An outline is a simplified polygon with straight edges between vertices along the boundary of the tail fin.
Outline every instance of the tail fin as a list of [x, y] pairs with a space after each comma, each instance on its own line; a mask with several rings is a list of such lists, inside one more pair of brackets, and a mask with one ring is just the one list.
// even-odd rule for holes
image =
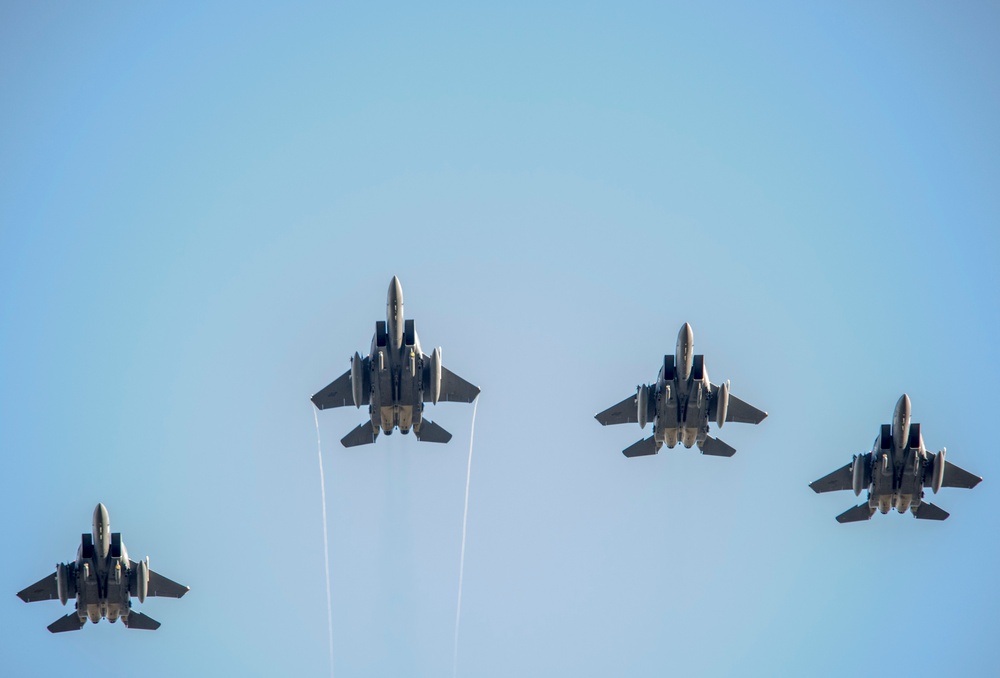
[[835, 518], [840, 523], [846, 523], [870, 520], [874, 512], [867, 502], [865, 502], [846, 511]]
[[155, 630], [159, 628], [161, 624], [150, 617], [135, 611], [131, 611], [127, 617], [122, 617], [123, 622], [129, 629]]
[[914, 514], [916, 519], [942, 521], [948, 518], [950, 514], [942, 509], [930, 503], [925, 502], [920, 505]]
[[372, 426], [370, 422], [363, 422], [343, 438], [342, 437], [341, 442], [344, 447], [350, 447], [374, 443], [377, 436], [377, 432]]
[[623, 455], [629, 458], [652, 455], [656, 454], [658, 450], [655, 439], [652, 435], [651, 437], [638, 441], [629, 447], [622, 451]]
[[418, 440], [426, 442], [443, 443], [448, 443], [453, 436], [440, 426], [429, 420], [424, 419], [419, 429], [415, 428], [413, 430]]
[[699, 448], [703, 455], [730, 457], [736, 453], [736, 450], [723, 441], [707, 435], [705, 439]]
[[75, 612], [73, 612], [55, 621], [46, 628], [52, 633], [58, 633], [70, 631], [77, 631], [81, 629], [85, 623]]

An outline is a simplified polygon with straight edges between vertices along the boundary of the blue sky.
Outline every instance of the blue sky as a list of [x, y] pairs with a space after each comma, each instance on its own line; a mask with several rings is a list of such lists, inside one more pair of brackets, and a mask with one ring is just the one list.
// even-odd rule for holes
[[[459, 665], [460, 676], [852, 675], [904, 671], [910, 675], [992, 675], [1000, 663], [993, 622], [1000, 603], [995, 422], [1000, 324], [1000, 83], [996, 9], [986, 3], [848, 3], [831, 7], [599, 3], [504, 3], [504, 7], [230, 3], [184, 8], [169, 5], [8, 3], [0, 7], [0, 366], [0, 490], [8, 527], [0, 577], [10, 595], [0, 607], [0, 663], [11, 676], [102, 675], [115, 663], [151, 675], [329, 675], [316, 432], [308, 396], [342, 373], [355, 350], [366, 351], [390, 278], [398, 274], [425, 350], [441, 345], [447, 366], [481, 387], [470, 495]], [[320, 413], [330, 539], [335, 676], [450, 676], [471, 407], [442, 403], [429, 414], [456, 437], [442, 448], [396, 436], [350, 451], [336, 441], [364, 418], [354, 409]], [[619, 452], [642, 435], [637, 426], [602, 428], [591, 417], [650, 379], [687, 321], [713, 378], [771, 414], [760, 427], [725, 426], [720, 436], [739, 450], [727, 461], [679, 449], [628, 461]], [[54, 637], [44, 627], [66, 611], [56, 603], [25, 605], [13, 595], [73, 555], [96, 502], [105, 502], [132, 555], [193, 589], [183, 600], [149, 599], [140, 609], [164, 624], [154, 635], [104, 624]], [[953, 516], [939, 525], [892, 514], [845, 527], [832, 519], [856, 500], [851, 494], [815, 496], [806, 485], [867, 449], [905, 391], [928, 444], [986, 480], [973, 491], [947, 490], [933, 499]]]

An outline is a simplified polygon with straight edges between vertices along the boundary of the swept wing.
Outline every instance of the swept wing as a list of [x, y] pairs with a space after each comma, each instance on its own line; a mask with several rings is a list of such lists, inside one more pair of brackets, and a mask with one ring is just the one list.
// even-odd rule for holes
[[[761, 410], [753, 406], [730, 393], [728, 400], [728, 404], [725, 421], [728, 422], [758, 424], [768, 416], [767, 412]], [[716, 417], [718, 398], [716, 397], [719, 390], [719, 386], [712, 383], [711, 388], [713, 397], [709, 411], [709, 420], [714, 420]]]
[[58, 594], [55, 571], [42, 579], [21, 591], [16, 595], [25, 602], [34, 602], [48, 600], [58, 599]]
[[472, 403], [480, 393], [479, 388], [442, 366], [441, 369], [441, 383], [439, 401]]
[[[148, 575], [148, 581], [147, 596], [160, 597], [180, 598], [190, 590], [189, 587], [182, 585], [167, 578], [151, 570]], [[130, 567], [133, 572], [138, 572], [139, 563], [130, 560]]]
[[638, 423], [638, 408], [636, 398], [634, 394], [594, 416], [603, 425], [634, 423]]
[[853, 490], [852, 461], [839, 469], [811, 483], [809, 487], [817, 493], [822, 493], [843, 490]]
[[312, 396], [311, 400], [315, 405], [320, 410], [351, 405], [355, 406], [350, 378], [350, 369], [334, 381]]

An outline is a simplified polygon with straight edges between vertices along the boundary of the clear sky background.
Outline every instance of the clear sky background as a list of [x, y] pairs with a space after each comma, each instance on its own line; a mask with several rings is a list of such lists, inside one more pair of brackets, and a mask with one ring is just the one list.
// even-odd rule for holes
[[[459, 662], [460, 676], [695, 676], [998, 675], [1000, 468], [997, 440], [1000, 314], [1000, 11], [993, 3], [868, 2], [768, 4], [506, 3], [488, 10], [457, 3], [209, 4], [6, 2], [0, 8], [0, 507], [6, 517], [0, 571], [0, 672], [13, 676], [102, 676], [119, 669], [148, 675], [326, 676], [330, 674], [316, 434], [309, 396], [343, 372], [354, 350], [366, 351], [392, 275], [398, 275], [426, 352], [442, 345], [445, 364], [483, 389], [476, 423]], [[353, 408], [320, 413], [329, 518], [335, 676], [451, 676], [464, 488], [472, 407], [442, 403], [427, 414], [455, 435], [445, 447], [397, 435], [348, 451], [336, 441], [365, 417]], [[771, 414], [759, 427], [727, 425], [719, 434], [739, 452], [723, 460], [681, 448], [629, 461], [619, 451], [644, 435], [636, 426], [602, 428], [592, 417], [650, 379], [687, 321], [714, 380]], [[107, 623], [53, 637], [44, 626], [69, 611], [53, 602], [25, 605], [13, 595], [73, 556], [100, 500], [133, 556], [192, 588], [184, 600], [150, 599], [139, 608], [164, 624], [153, 634]], [[806, 485], [865, 451], [905, 391], [929, 446], [986, 480], [975, 490], [945, 490], [933, 499], [953, 516], [941, 524], [893, 514], [840, 526], [833, 517], [859, 501], [849, 492], [817, 496]]]

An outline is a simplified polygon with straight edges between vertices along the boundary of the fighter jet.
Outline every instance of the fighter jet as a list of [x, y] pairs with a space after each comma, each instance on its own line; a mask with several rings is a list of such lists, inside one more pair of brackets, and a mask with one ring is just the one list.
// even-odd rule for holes
[[923, 488], [930, 487], [935, 494], [943, 487], [974, 488], [982, 479], [947, 461], [945, 448], [935, 454], [925, 448], [919, 423], [911, 423], [911, 401], [905, 393], [897, 402], [892, 423], [883, 425], [870, 453], [855, 455], [852, 462], [809, 485], [817, 493], [852, 489], [857, 497], [865, 487], [869, 490], [867, 501], [837, 516], [836, 520], [841, 523], [869, 520], [877, 509], [885, 515], [894, 507], [900, 514], [910, 510], [916, 519], [944, 521], [950, 513], [924, 500]]
[[398, 278], [394, 276], [388, 288], [386, 321], [377, 321], [369, 356], [362, 357], [357, 351], [351, 360], [351, 369], [310, 398], [319, 410], [350, 405], [358, 408], [367, 404], [370, 421], [361, 424], [340, 440], [345, 447], [374, 443], [381, 429], [388, 436], [397, 428], [405, 435], [412, 429], [419, 441], [446, 443], [452, 438], [451, 434], [435, 423], [423, 417], [424, 404], [444, 401], [472, 403], [480, 393], [480, 389], [443, 367], [441, 347], [436, 348], [430, 356], [423, 353], [412, 320], [404, 320], [402, 288]]
[[679, 332], [676, 347], [676, 355], [666, 355], [655, 384], [637, 386], [637, 394], [594, 416], [603, 425], [637, 422], [643, 430], [648, 421], [653, 421], [653, 436], [637, 442], [623, 451], [626, 458], [656, 454], [664, 443], [671, 449], [680, 441], [687, 449], [696, 445], [703, 454], [730, 457], [737, 451], [721, 440], [708, 436], [710, 421], [715, 421], [720, 428], [726, 422], [733, 422], [757, 424], [767, 417], [766, 413], [731, 395], [729, 381], [721, 385], [712, 384], [709, 379], [703, 355], [693, 355], [693, 332], [690, 324], [685, 323]]
[[112, 623], [120, 618], [127, 628], [155, 630], [161, 625], [158, 621], [131, 609], [130, 596], [136, 596], [141, 604], [147, 596], [180, 598], [190, 589], [149, 570], [149, 558], [139, 562], [130, 560], [119, 533], [111, 533], [108, 512], [103, 504], [98, 504], [94, 512], [92, 534], [83, 534], [75, 563], [56, 564], [55, 573], [47, 576], [16, 594], [25, 602], [59, 599], [64, 606], [71, 596], [76, 598], [75, 611], [55, 621], [46, 628], [53, 633], [81, 630], [88, 617], [95, 624], [105, 617]]

